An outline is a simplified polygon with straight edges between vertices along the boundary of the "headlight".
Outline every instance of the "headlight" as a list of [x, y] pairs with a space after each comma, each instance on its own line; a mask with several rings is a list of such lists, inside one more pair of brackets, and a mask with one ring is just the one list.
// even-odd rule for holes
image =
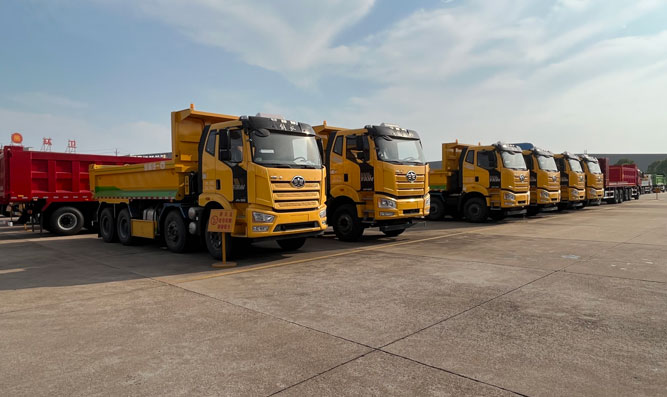
[[590, 189], [590, 194], [594, 196], [597, 195], [597, 190], [593, 188]]
[[325, 218], [327, 214], [327, 209], [325, 208], [326, 209], [322, 209], [319, 213], [319, 217], [321, 218]]
[[515, 200], [515, 196], [514, 194], [509, 192], [505, 192], [503, 198], [504, 196], [504, 200], [511, 200], [511, 201]]
[[269, 226], [252, 226], [252, 231], [255, 232], [266, 232], [269, 230]]
[[430, 209], [430, 195], [426, 195], [424, 201], [424, 208], [428, 209], [429, 207]]
[[393, 212], [382, 212], [382, 211], [378, 214], [380, 214], [380, 216], [386, 217], [390, 217], [395, 215], [395, 213]]
[[579, 191], [576, 189], [571, 189], [571, 195], [573, 196], [577, 196], [579, 195]]
[[379, 208], [383, 208], [396, 209], [396, 201], [395, 201], [391, 199], [381, 198], [378, 201], [378, 206]]
[[540, 194], [543, 199], [549, 199], [550, 197], [550, 195], [548, 191], [542, 190]]
[[271, 223], [274, 221], [275, 217], [274, 215], [267, 214], [259, 212], [254, 212], [252, 213], [253, 219], [253, 221], [257, 223]]

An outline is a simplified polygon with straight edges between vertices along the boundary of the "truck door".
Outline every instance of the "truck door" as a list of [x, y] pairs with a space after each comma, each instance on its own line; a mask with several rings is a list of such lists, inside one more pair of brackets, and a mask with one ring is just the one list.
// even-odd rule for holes
[[217, 178], [216, 170], [217, 156], [219, 144], [218, 141], [218, 130], [211, 130], [208, 134], [200, 160], [201, 164], [202, 192], [207, 193], [216, 193], [220, 188], [221, 181]]
[[475, 170], [475, 151], [469, 149], [461, 155], [465, 155], [464, 160], [462, 163], [462, 188], [476, 183]]
[[477, 154], [477, 166], [475, 170], [475, 182], [485, 188], [500, 188], [500, 177], [494, 173], [496, 169], [497, 165], [496, 155], [494, 151], [479, 151]]
[[216, 187], [229, 201], [243, 203], [247, 203], [247, 170], [243, 168], [244, 152], [244, 137], [243, 130], [239, 128], [235, 127], [219, 132], [218, 142], [219, 142], [218, 160], [216, 163]]
[[340, 134], [336, 134], [329, 156], [329, 162], [327, 166], [329, 170], [330, 179], [329, 184], [333, 186], [345, 183], [344, 178], [344, 159], [343, 155], [344, 151], [344, 137]]

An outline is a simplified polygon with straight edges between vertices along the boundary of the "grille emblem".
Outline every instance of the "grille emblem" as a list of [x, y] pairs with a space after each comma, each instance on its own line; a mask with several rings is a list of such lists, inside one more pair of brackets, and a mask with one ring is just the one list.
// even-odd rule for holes
[[555, 182], [556, 182], [557, 178], [555, 175], [553, 176], [552, 177], [552, 181]]
[[519, 179], [521, 182], [525, 181], [525, 175], [521, 174], [519, 177]]
[[413, 171], [408, 171], [406, 175], [406, 179], [410, 182], [415, 182], [417, 178], [417, 174]]
[[298, 188], [303, 188], [305, 185], [305, 179], [301, 176], [294, 176], [291, 181], [290, 183], [293, 187]]

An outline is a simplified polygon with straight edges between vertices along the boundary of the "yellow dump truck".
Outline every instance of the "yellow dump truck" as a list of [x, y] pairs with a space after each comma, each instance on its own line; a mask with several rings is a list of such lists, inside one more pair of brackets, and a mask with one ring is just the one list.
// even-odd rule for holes
[[325, 123], [321, 125], [313, 127], [318, 136], [322, 139], [328, 176], [327, 181], [327, 198], [328, 218], [338, 238], [344, 241], [354, 241], [360, 239], [365, 228], [378, 227], [387, 236], [397, 236], [426, 215], [430, 207], [428, 191], [428, 166], [425, 161], [419, 136], [415, 131], [404, 129], [391, 124], [370, 125], [357, 129], [348, 129], [329, 126]]
[[231, 244], [225, 244], [230, 254], [234, 247], [242, 247], [253, 241], [273, 239], [284, 249], [292, 250], [302, 247], [306, 237], [320, 235], [326, 227], [325, 170], [315, 133], [310, 125], [284, 119], [278, 116], [235, 116], [197, 111], [192, 107], [172, 113], [172, 160], [124, 166], [91, 166], [90, 177], [91, 188], [100, 204], [98, 212], [99, 232], [106, 243], [118, 240], [124, 244], [131, 244], [135, 238], [163, 238], [170, 251], [182, 253], [202, 240], [213, 257], [221, 258], [222, 233], [208, 232], [208, 219], [211, 209], [231, 209], [237, 211], [232, 234], [224, 234]]
[[530, 205], [527, 210], [529, 215], [534, 215], [540, 212], [553, 211], [558, 209], [557, 205], [560, 201], [560, 175], [553, 155], [550, 151], [540, 148], [528, 143], [522, 143], [516, 145], [523, 149], [522, 153], [528, 169], [530, 172]]
[[600, 205], [605, 195], [604, 188], [604, 177], [597, 158], [585, 154], [581, 156], [581, 165], [585, 175], [585, 192], [586, 198], [584, 202], [587, 205]]
[[486, 146], [461, 144], [457, 142], [442, 144], [442, 168], [430, 170], [430, 184], [431, 208], [429, 219], [441, 219], [446, 215], [457, 217], [464, 217], [471, 222], [484, 222], [490, 217], [494, 219], [502, 219], [509, 215], [524, 214], [530, 202], [529, 175], [521, 150], [518, 146], [501, 143]]
[[585, 186], [585, 175], [581, 166], [580, 158], [576, 155], [568, 152], [564, 152], [561, 154], [556, 154], [554, 157], [560, 173], [561, 183], [561, 201], [558, 206], [559, 210], [567, 208], [572, 208], [579, 209], [583, 208], [583, 204], [586, 197]]

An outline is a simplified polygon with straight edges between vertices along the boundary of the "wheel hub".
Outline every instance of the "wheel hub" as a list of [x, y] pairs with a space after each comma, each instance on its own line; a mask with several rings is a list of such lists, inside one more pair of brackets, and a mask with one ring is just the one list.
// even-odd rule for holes
[[57, 222], [60, 228], [66, 231], [67, 231], [71, 230], [75, 228], [77, 224], [77, 221], [76, 216], [70, 213], [64, 213], [58, 217]]

